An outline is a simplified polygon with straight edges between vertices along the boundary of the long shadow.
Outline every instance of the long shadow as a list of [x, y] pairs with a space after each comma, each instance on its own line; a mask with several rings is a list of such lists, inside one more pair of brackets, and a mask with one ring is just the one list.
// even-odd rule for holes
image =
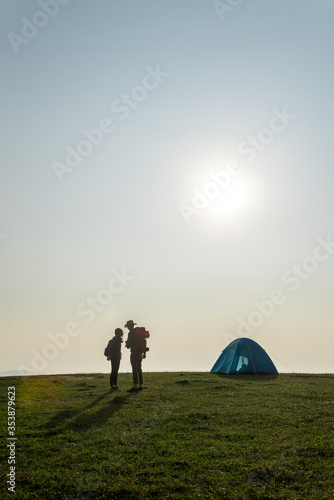
[[76, 418], [70, 421], [68, 427], [74, 431], [84, 431], [90, 428], [103, 426], [111, 417], [121, 409], [124, 404], [127, 404], [128, 400], [133, 395], [126, 395], [122, 396], [117, 396], [113, 398], [109, 403], [109, 401], [103, 406], [98, 408], [98, 410], [94, 413], [83, 413], [78, 414]]
[[111, 393], [108, 391], [95, 399], [87, 405], [79, 408], [64, 410], [56, 413], [46, 424], [42, 426], [47, 436], [56, 435], [62, 432], [64, 428], [73, 430], [74, 431], [84, 431], [90, 428], [104, 425], [106, 421], [122, 407], [132, 395], [116, 396], [109, 400], [94, 413], [88, 411], [104, 400]]

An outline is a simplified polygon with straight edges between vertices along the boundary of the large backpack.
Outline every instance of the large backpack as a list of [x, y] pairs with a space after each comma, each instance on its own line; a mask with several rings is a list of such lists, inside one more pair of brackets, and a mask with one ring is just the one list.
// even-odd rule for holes
[[107, 357], [109, 357], [110, 356], [112, 351], [113, 339], [111, 339], [108, 343], [108, 344], [104, 351], [104, 355]]
[[132, 350], [138, 353], [142, 353], [144, 358], [146, 357], [146, 352], [150, 349], [147, 347], [147, 343], [146, 339], [150, 337], [150, 336], [149, 332], [144, 328], [146, 327], [136, 327], [133, 331], [130, 337], [130, 342], [127, 342], [126, 346]]

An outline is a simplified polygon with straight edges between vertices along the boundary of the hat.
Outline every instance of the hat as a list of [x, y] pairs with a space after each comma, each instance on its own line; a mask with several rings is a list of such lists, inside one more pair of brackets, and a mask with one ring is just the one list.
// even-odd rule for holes
[[128, 320], [126, 324], [123, 326], [127, 327], [136, 325], [138, 323], [134, 323], [133, 320]]

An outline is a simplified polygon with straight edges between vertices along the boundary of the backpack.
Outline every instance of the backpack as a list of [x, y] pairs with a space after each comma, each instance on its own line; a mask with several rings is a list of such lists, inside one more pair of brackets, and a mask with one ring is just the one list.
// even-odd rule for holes
[[130, 334], [128, 340], [126, 343], [126, 347], [131, 349], [138, 353], [143, 353], [143, 357], [145, 358], [146, 356], [146, 352], [150, 349], [147, 347], [147, 343], [146, 339], [150, 337], [150, 336], [149, 332], [144, 328], [146, 327], [136, 327], [133, 331], [131, 335]]
[[112, 351], [113, 339], [109, 340], [108, 344], [104, 351], [104, 355], [107, 357], [109, 357], [111, 355]]

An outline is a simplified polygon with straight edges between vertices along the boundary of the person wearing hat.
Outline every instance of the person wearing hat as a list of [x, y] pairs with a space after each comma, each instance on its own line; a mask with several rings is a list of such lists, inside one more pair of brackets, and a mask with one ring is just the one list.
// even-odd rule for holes
[[130, 360], [132, 368], [133, 380], [133, 387], [128, 392], [135, 392], [142, 389], [143, 380], [142, 367], [142, 363], [143, 353], [137, 351], [133, 346], [134, 331], [136, 323], [133, 322], [133, 320], [128, 320], [125, 326], [129, 330], [128, 337], [126, 341], [126, 347], [130, 349]]

